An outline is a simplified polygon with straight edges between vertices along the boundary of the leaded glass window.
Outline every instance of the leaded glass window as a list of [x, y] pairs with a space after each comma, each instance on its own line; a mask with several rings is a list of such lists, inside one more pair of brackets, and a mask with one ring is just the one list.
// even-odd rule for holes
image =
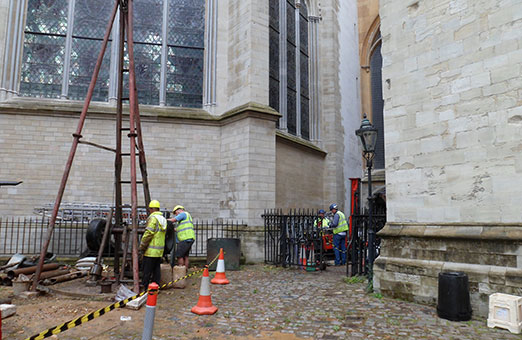
[[279, 101], [280, 91], [279, 89], [280, 85], [279, 48], [279, 0], [269, 0], [269, 42], [270, 46], [269, 53], [269, 105], [276, 110], [280, 111]]
[[[107, 6], [108, 0], [28, 0], [28, 5], [20, 86], [20, 94], [24, 96], [84, 100], [109, 18], [111, 6]], [[134, 0], [134, 19], [135, 63], [139, 102], [143, 104], [189, 107], [201, 107], [203, 91], [203, 66], [205, 11], [205, 0]], [[94, 93], [93, 100], [105, 101], [109, 99], [110, 87], [116, 88], [117, 75], [110, 75], [111, 63], [116, 66], [118, 57], [117, 46], [113, 46], [111, 37]], [[128, 93], [128, 74], [124, 79], [124, 92]], [[119, 24], [117, 19], [114, 24], [116, 33]], [[113, 66], [113, 72], [117, 72], [117, 68]]]
[[53, 1], [37, 1], [33, 0], [28, 2], [27, 19], [27, 23], [25, 33], [25, 45], [21, 75], [20, 92], [29, 96], [44, 97], [59, 97], [61, 92], [63, 77], [63, 70], [65, 43], [65, 39], [68, 27], [67, 25], [68, 7], [66, 2], [57, 0]]
[[159, 95], [160, 91], [162, 40], [162, 34], [163, 0], [139, 0], [134, 2], [134, 43], [134, 48], [136, 79], [138, 94], [138, 99], [140, 103], [155, 105], [159, 105]]
[[[167, 105], [176, 106], [183, 102], [185, 106], [194, 107], [201, 106], [203, 89], [203, 67], [204, 63], [203, 56], [204, 35], [205, 25], [204, 19], [205, 15], [204, 0], [178, 0], [177, 6], [169, 6], [169, 17], [172, 18], [168, 23], [168, 34], [167, 43], [168, 47], [167, 62], [167, 80], [166, 99]], [[199, 77], [201, 77], [198, 82], [193, 80]]]
[[[306, 5], [303, 0], [298, 8], [295, 4], [295, 0], [269, 0], [270, 19], [269, 23], [270, 47], [269, 104], [283, 115], [281, 127], [290, 133], [306, 139], [310, 139], [310, 127], [309, 108], [310, 102], [309, 85], [308, 18]], [[283, 105], [281, 102], [281, 94], [285, 100]], [[281, 65], [281, 60], [285, 61]]]
[[297, 117], [296, 112], [297, 108], [296, 101], [296, 43], [297, 43], [296, 36], [296, 23], [295, 17], [296, 9], [293, 3], [295, 0], [287, 0], [286, 4], [287, 30], [287, 74], [287, 126], [288, 132], [295, 135], [297, 131]]
[[382, 90], [382, 64], [381, 43], [380, 41], [381, 37], [379, 32], [376, 38], [377, 43], [371, 55], [370, 60], [371, 91], [372, 101], [372, 118], [373, 124], [378, 130], [378, 137], [375, 150], [374, 165], [375, 169], [385, 169], [385, 151], [384, 134], [383, 113], [384, 104]]
[[[96, 59], [101, 47], [107, 23], [109, 19], [110, 13], [106, 5], [106, 0], [91, 0], [87, 1], [74, 1], [74, 14], [72, 36], [72, 45], [70, 57], [69, 84], [67, 94], [68, 99], [80, 100], [84, 99], [89, 85], [96, 62]], [[93, 100], [98, 101], [105, 101], [108, 97], [109, 84], [110, 54], [106, 51], [93, 96]], [[111, 44], [106, 48], [110, 51]]]
[[300, 38], [299, 40], [300, 44], [299, 48], [300, 86], [300, 111], [301, 117], [301, 136], [306, 139], [310, 138], [309, 108], [309, 79], [308, 75], [309, 69], [308, 42], [308, 20], [307, 15], [306, 6], [303, 2], [299, 12], [299, 32]]

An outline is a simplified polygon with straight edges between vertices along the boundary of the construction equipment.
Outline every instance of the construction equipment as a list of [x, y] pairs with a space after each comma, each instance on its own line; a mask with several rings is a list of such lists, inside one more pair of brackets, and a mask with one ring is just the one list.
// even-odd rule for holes
[[91, 274], [92, 281], [97, 281], [101, 278], [102, 270], [102, 260], [103, 252], [108, 241], [110, 233], [110, 228], [112, 221], [113, 210], [111, 209], [108, 217], [105, 223], [105, 228], [96, 260], [93, 266], [90, 271], [90, 276]]
[[[124, 220], [122, 210], [124, 206], [122, 200], [122, 184], [130, 184], [131, 188], [130, 206], [131, 212], [131, 235], [129, 240], [132, 244], [132, 268], [135, 293], [139, 291], [138, 258], [138, 219], [137, 184], [141, 183], [143, 187], [145, 204], [145, 208], [150, 201], [150, 197], [140, 118], [136, 83], [133, 32], [133, 0], [115, 0], [114, 4], [101, 47], [86, 96], [72, 144], [53, 209], [47, 232], [47, 239], [42, 248], [39, 262], [32, 286], [34, 292], [40, 278], [45, 255], [50, 242], [57, 218], [60, 206], [78, 144], [85, 144], [115, 153], [115, 210], [114, 215], [115, 227], [127, 231], [127, 224]], [[91, 100], [112, 29], [118, 11], [119, 9], [119, 53], [116, 116], [116, 147], [112, 148], [83, 140], [81, 134]], [[130, 180], [121, 180], [123, 156], [130, 157]], [[123, 127], [123, 104], [124, 100], [129, 100], [129, 127]], [[127, 131], [130, 143], [130, 153], [122, 153], [122, 134]], [[129, 79], [129, 98], [123, 98], [123, 77], [128, 73]], [[123, 235], [118, 232], [115, 236], [117, 250], [121, 248]], [[119, 251], [115, 251], [115, 273], [119, 273]], [[137, 181], [136, 170], [136, 161], [138, 157], [141, 174], [141, 180]], [[124, 52], [127, 52], [129, 67], [124, 69]], [[127, 252], [123, 251], [123, 263], [125, 266]], [[126, 242], [123, 249], [127, 249], [128, 244]]]
[[[73, 203], [61, 202], [57, 217], [57, 221], [67, 221], [83, 223], [88, 223], [94, 219], [99, 218], [107, 218], [109, 211], [114, 208], [114, 204], [102, 203], [83, 203], [75, 202]], [[54, 203], [50, 204], [46, 204], [42, 206], [34, 208], [34, 213], [42, 216], [50, 218], [54, 207]], [[123, 221], [130, 225], [131, 223], [131, 205], [123, 205], [121, 209], [123, 217]], [[144, 224], [147, 217], [147, 211], [146, 207], [138, 206], [138, 220], [139, 224]]]

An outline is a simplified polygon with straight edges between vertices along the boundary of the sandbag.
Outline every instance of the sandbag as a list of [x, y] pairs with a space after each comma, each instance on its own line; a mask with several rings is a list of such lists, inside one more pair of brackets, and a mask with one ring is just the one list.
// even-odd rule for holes
[[[170, 265], [171, 264], [161, 264], [160, 266], [161, 270], [160, 287], [172, 281], [173, 281], [172, 276], [172, 269]], [[172, 287], [172, 285], [164, 288], [165, 289], [173, 288]]]
[[[187, 275], [187, 268], [184, 266], [174, 266], [172, 271], [173, 275], [173, 280], [176, 280]], [[182, 289], [186, 287], [187, 283], [186, 284], [186, 279], [183, 279], [173, 284], [173, 287], [176, 288]]]

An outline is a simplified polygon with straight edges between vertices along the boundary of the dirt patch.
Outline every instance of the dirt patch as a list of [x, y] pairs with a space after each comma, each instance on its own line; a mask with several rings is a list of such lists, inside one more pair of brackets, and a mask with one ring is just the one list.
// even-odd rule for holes
[[[53, 327], [63, 324], [94, 311], [102, 309], [111, 304], [118, 288], [114, 283], [112, 287], [113, 294], [101, 294], [101, 287], [88, 285], [86, 277], [72, 281], [50, 286], [51, 292], [32, 299], [24, 299], [13, 296], [12, 287], [0, 286], [0, 298], [10, 298], [17, 307], [16, 315], [2, 321], [5, 339], [24, 339]], [[211, 316], [198, 316], [187, 312], [197, 300], [200, 279], [196, 277], [188, 280], [187, 288], [182, 290], [172, 289], [162, 291], [156, 312], [154, 335], [155, 339], [173, 339], [172, 326], [178, 324], [180, 334], [173, 338], [192, 339], [247, 339], [306, 340], [311, 338], [298, 336], [294, 334], [277, 331], [261, 331], [253, 332], [247, 328], [241, 329], [230, 328], [225, 332], [216, 325], [216, 319]], [[145, 307], [137, 311], [124, 308], [119, 308], [93, 320], [53, 336], [53, 339], [89, 340], [102, 339], [141, 339], [145, 312]], [[252, 266], [249, 271], [243, 273], [245, 280], [255, 280], [257, 275], [263, 275], [268, 272], [277, 272], [279, 269]], [[247, 315], [247, 310], [240, 310], [236, 316]], [[213, 286], [214, 292], [221, 288]], [[230, 313], [224, 310], [217, 313]]]

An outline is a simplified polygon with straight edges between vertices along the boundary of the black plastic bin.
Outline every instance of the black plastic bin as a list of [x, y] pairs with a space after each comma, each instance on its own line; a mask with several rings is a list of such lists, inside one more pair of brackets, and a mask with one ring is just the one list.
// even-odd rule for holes
[[470, 301], [468, 276], [462, 272], [441, 272], [438, 277], [438, 294], [437, 315], [442, 318], [453, 321], [466, 321], [471, 319], [472, 311]]

